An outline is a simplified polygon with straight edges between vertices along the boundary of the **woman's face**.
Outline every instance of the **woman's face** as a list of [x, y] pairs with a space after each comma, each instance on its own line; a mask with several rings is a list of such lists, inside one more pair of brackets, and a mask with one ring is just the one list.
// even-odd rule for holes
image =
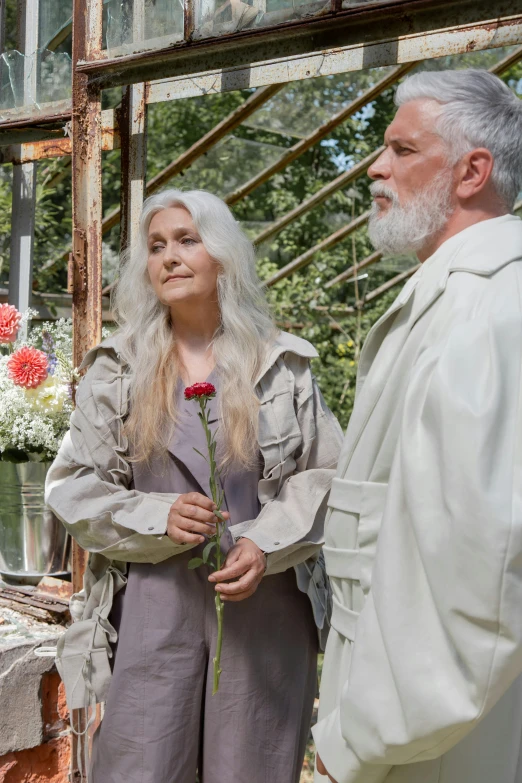
[[208, 254], [195, 227], [190, 213], [182, 207], [170, 207], [156, 213], [149, 224], [148, 237], [148, 271], [152, 285], [159, 300], [171, 308], [188, 302], [193, 303], [209, 301], [216, 302], [217, 277], [219, 272], [219, 265]]

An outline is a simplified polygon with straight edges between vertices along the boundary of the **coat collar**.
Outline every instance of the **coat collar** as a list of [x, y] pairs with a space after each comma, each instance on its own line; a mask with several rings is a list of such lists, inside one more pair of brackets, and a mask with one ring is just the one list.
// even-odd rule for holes
[[348, 437], [339, 462], [340, 476], [348, 464], [366, 423], [386, 384], [387, 372], [380, 372], [370, 387], [363, 385], [384, 338], [395, 328], [392, 319], [409, 301], [415, 295], [407, 322], [396, 336], [394, 350], [396, 354], [400, 351], [413, 327], [444, 291], [451, 273], [463, 272], [485, 276], [491, 275], [513, 261], [522, 259], [522, 220], [512, 215], [506, 215], [471, 226], [448, 240], [425, 262], [406, 284], [392, 306], [370, 330], [361, 354], [357, 382], [357, 397], [348, 430]]
[[522, 220], [514, 215], [506, 215], [476, 223], [447, 240], [433, 255], [424, 262], [418, 274], [417, 297], [411, 328], [444, 291], [451, 274], [461, 272], [483, 276], [490, 276], [505, 266], [522, 258]]
[[289, 352], [307, 359], [317, 358], [318, 354], [315, 348], [307, 341], [301, 338], [286, 332], [280, 331], [269, 348], [256, 379], [256, 386], [276, 362], [279, 357], [285, 353]]

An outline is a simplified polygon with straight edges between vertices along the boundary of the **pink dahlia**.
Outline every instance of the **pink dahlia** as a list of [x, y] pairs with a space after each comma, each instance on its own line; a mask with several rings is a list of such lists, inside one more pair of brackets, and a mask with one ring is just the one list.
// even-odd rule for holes
[[10, 343], [14, 341], [19, 328], [20, 323], [22, 316], [20, 312], [13, 305], [5, 304], [0, 304], [0, 343]]
[[200, 399], [205, 397], [209, 398], [213, 397], [216, 393], [216, 389], [212, 384], [204, 382], [206, 383], [196, 383], [191, 386], [186, 388], [184, 392], [185, 399], [190, 400], [195, 398]]
[[48, 357], [44, 352], [32, 347], [22, 347], [11, 355], [7, 363], [9, 376], [15, 385], [21, 386], [25, 388], [36, 388], [45, 380], [48, 374]]

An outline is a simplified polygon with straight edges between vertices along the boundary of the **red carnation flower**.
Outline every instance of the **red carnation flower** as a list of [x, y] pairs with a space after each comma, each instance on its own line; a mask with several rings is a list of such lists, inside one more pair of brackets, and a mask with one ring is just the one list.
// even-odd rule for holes
[[5, 304], [0, 304], [0, 343], [10, 343], [14, 341], [19, 328], [20, 323], [22, 316], [20, 312], [13, 305]]
[[21, 386], [25, 388], [36, 388], [45, 380], [48, 374], [48, 358], [45, 353], [32, 347], [22, 347], [11, 355], [7, 363], [9, 376], [15, 385]]
[[209, 399], [215, 396], [216, 392], [215, 388], [212, 384], [204, 382], [206, 383], [197, 383], [185, 389], [184, 394], [186, 400], [196, 399], [194, 398], [200, 399], [205, 397]]

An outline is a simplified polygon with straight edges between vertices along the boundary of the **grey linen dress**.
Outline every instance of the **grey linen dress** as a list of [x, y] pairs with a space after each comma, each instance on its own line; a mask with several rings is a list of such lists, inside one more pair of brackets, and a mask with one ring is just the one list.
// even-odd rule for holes
[[[116, 595], [110, 621], [119, 629], [112, 679], [103, 721], [94, 738], [90, 783], [195, 783], [197, 769], [200, 783], [298, 783], [300, 775], [316, 690], [317, 634], [309, 598], [297, 588], [294, 569], [264, 578], [253, 596], [243, 601], [225, 604], [221, 679], [218, 693], [212, 697], [212, 665], [216, 636], [214, 586], [208, 582], [209, 569], [205, 566], [189, 571], [187, 562], [200, 553], [201, 546], [157, 564], [130, 564], [127, 587]], [[197, 403], [184, 401], [181, 385], [178, 399], [180, 418], [169, 447], [168, 464], [134, 468], [134, 488], [150, 492], [200, 492], [210, 496], [207, 464], [193, 449], [207, 453]], [[260, 511], [257, 490], [261, 469], [229, 471], [223, 481], [225, 504], [233, 524], [255, 518]], [[212, 427], [218, 426], [217, 398], [210, 405]], [[220, 391], [215, 371], [209, 379]]]

